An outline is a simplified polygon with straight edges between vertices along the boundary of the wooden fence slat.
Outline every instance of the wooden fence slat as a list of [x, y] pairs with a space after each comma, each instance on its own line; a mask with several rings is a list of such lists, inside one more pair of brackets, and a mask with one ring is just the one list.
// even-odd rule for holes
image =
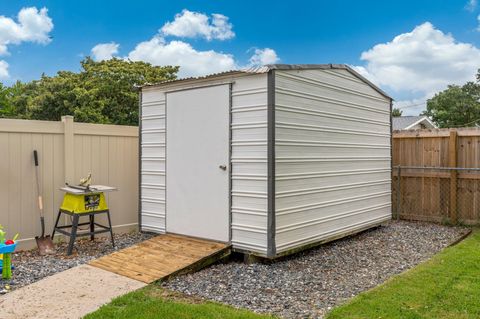
[[[452, 222], [455, 223], [457, 222], [457, 171], [451, 169], [450, 174], [451, 174], [450, 181], [450, 217]], [[451, 130], [449, 138], [449, 167], [457, 167], [457, 131]]]
[[[401, 208], [400, 217], [419, 220], [444, 221], [480, 224], [480, 172], [463, 170], [437, 170], [433, 168], [417, 169], [410, 169], [402, 167], [400, 180], [398, 177], [398, 169], [392, 170], [392, 188], [395, 192], [393, 207]], [[480, 128], [455, 128], [451, 129], [419, 130], [413, 131], [397, 131], [392, 134], [392, 162], [394, 166], [480, 168]]]

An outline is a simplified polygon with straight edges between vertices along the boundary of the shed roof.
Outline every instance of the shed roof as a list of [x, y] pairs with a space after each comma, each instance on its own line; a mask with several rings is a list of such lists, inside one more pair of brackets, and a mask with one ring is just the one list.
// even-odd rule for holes
[[379, 93], [388, 99], [393, 100], [389, 95], [370, 81], [346, 64], [272, 64], [264, 66], [252, 67], [243, 69], [226, 71], [202, 76], [182, 78], [173, 80], [169, 80], [157, 83], [141, 85], [141, 88], [146, 87], [161, 86], [174, 83], [185, 82], [207, 79], [230, 75], [251, 74], [259, 74], [266, 73], [272, 70], [299, 70], [303, 69], [307, 70], [318, 69], [342, 69], [346, 70], [367, 84]]
[[398, 117], [393, 117], [392, 120], [392, 124], [393, 130], [407, 130], [419, 123], [423, 122], [427, 124], [427, 126], [431, 126], [428, 128], [436, 128], [436, 125], [426, 116], [400, 116]]

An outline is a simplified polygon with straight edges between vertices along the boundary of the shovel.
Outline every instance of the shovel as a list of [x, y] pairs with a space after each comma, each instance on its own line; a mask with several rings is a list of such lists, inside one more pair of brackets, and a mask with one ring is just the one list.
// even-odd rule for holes
[[51, 254], [55, 252], [55, 247], [50, 236], [49, 235], [45, 236], [45, 223], [44, 218], [43, 203], [42, 196], [40, 190], [40, 186], [38, 168], [39, 164], [38, 159], [38, 155], [36, 150], [34, 150], [35, 173], [36, 179], [36, 183], [38, 198], [38, 203], [40, 215], [41, 231], [41, 236], [36, 236], [35, 239], [39, 250], [39, 254], [42, 255]]

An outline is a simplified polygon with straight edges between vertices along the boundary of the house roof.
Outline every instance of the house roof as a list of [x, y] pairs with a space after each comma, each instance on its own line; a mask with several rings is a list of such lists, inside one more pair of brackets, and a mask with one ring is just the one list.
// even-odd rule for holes
[[140, 88], [146, 87], [159, 86], [175, 83], [192, 81], [219, 77], [231, 75], [248, 74], [257, 74], [266, 73], [272, 70], [279, 70], [322, 69], [343, 69], [348, 71], [371, 87], [383, 96], [391, 100], [393, 100], [390, 96], [352, 68], [345, 64], [272, 64], [268, 65], [237, 70], [233, 70], [196, 77], [190, 77], [164, 81], [162, 82], [142, 85]]
[[436, 125], [426, 116], [402, 116], [398, 117], [393, 117], [392, 120], [392, 125], [393, 130], [407, 130], [411, 128], [420, 123], [422, 123], [428, 127], [429, 128], [436, 128]]

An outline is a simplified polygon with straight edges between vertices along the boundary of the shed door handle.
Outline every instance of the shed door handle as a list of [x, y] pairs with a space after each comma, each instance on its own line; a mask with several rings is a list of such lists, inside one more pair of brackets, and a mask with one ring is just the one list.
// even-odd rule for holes
[[225, 171], [227, 168], [227, 166], [225, 165], [220, 165], [219, 167], [220, 169]]

